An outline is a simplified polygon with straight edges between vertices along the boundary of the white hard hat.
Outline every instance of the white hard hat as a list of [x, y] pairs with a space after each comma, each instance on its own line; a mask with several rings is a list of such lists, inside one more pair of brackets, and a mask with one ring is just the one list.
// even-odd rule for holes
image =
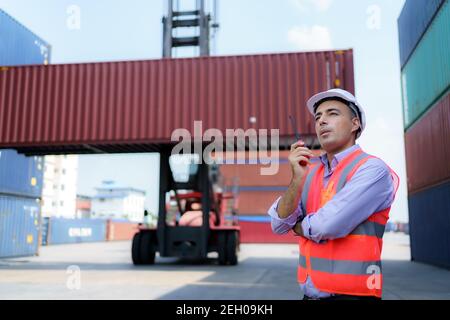
[[[354, 96], [349, 92], [345, 90], [339, 89], [330, 89], [330, 90], [319, 93], [310, 98], [307, 102], [308, 109], [313, 116], [315, 110], [314, 110], [318, 103], [324, 99], [329, 98], [337, 97], [349, 102], [353, 103], [353, 106], [357, 108], [356, 113], [359, 118], [361, 126], [360, 130], [357, 135], [357, 138], [359, 138], [366, 125], [366, 120], [365, 113], [363, 109]], [[351, 105], [350, 108], [353, 109]]]

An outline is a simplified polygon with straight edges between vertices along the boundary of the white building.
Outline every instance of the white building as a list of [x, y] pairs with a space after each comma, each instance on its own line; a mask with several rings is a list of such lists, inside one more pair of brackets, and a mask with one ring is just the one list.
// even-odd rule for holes
[[63, 155], [59, 156], [46, 156], [44, 162], [44, 171], [42, 199], [42, 217], [53, 217], [76, 218], [76, 195], [77, 187], [78, 165], [78, 156], [74, 155]]
[[104, 181], [102, 187], [96, 188], [97, 194], [92, 197], [91, 208], [91, 218], [99, 218], [124, 219], [135, 222], [142, 222], [144, 218], [144, 213], [145, 191], [133, 188], [116, 186], [113, 181]]

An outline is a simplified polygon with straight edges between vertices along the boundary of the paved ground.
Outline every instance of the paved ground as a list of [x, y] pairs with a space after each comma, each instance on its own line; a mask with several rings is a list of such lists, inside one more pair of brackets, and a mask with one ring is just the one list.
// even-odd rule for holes
[[[193, 261], [184, 261], [157, 257], [157, 265], [137, 268], [130, 263], [130, 242], [114, 242], [112, 243], [96, 243], [43, 247], [39, 257], [8, 259], [0, 260], [0, 299], [301, 299], [301, 294], [295, 281], [298, 250], [297, 245], [263, 245], [249, 244], [241, 246], [240, 261], [239, 266], [219, 266], [213, 256], [204, 264]], [[383, 254], [385, 283], [384, 290], [384, 299], [450, 299], [450, 271], [409, 261], [409, 245], [407, 237], [397, 234], [386, 234]]]

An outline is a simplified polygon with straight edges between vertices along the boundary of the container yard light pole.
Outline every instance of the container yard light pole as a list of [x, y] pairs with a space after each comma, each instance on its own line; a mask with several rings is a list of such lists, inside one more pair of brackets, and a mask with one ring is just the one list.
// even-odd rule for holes
[[[163, 25], [163, 58], [172, 58], [172, 49], [180, 47], [195, 47], [199, 48], [200, 56], [210, 56], [210, 39], [211, 29], [216, 30], [219, 26], [217, 22], [215, 21], [217, 16], [217, 1], [215, 0], [212, 3], [213, 16], [206, 12], [205, 4], [205, 0], [195, 0], [196, 5], [194, 10], [180, 10], [180, 0], [167, 0], [167, 15], [163, 17], [162, 21]], [[198, 28], [199, 33], [195, 35], [179, 37], [174, 36], [174, 31], [180, 30], [192, 30], [193, 27]], [[181, 2], [186, 3], [186, 1]]]

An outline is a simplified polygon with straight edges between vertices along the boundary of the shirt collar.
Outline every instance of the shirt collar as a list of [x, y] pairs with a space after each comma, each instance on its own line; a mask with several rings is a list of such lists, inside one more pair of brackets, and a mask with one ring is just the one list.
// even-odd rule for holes
[[[332, 170], [336, 167], [338, 163], [344, 159], [347, 156], [353, 152], [361, 148], [358, 144], [356, 144], [342, 151], [334, 156], [330, 165], [331, 167], [330, 169]], [[319, 157], [321, 161], [328, 170], [328, 163], [327, 154], [325, 153]]]

